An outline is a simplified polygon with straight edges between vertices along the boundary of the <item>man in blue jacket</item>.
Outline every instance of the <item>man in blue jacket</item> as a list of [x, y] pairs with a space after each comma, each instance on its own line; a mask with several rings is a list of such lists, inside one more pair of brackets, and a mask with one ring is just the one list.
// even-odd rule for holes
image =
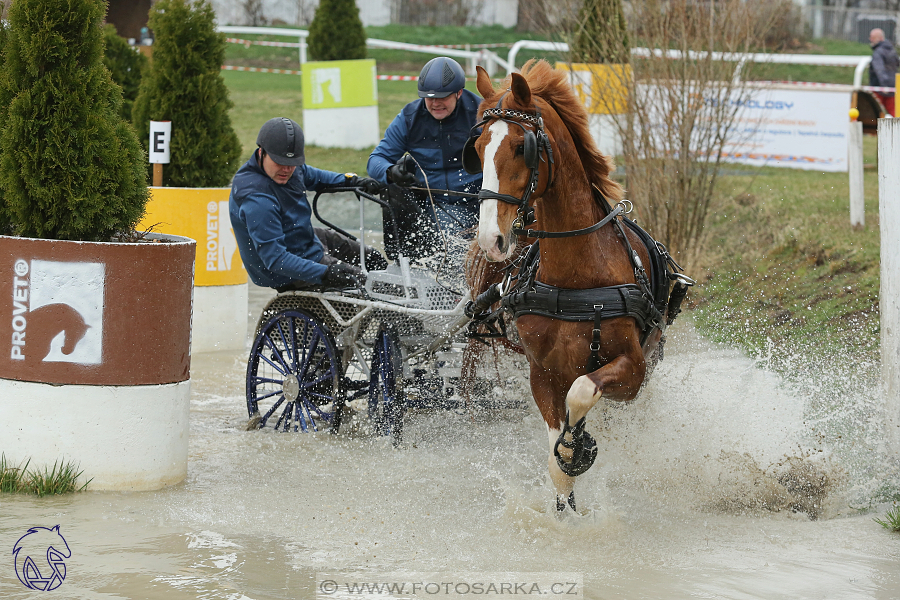
[[[461, 66], [449, 57], [436, 57], [423, 67], [418, 80], [418, 99], [406, 105], [388, 127], [384, 137], [369, 157], [367, 171], [370, 176], [387, 185], [391, 204], [398, 213], [400, 234], [406, 250], [420, 255], [443, 246], [440, 240], [441, 234], [457, 235], [477, 225], [479, 206], [477, 198], [435, 193], [430, 196], [425, 192], [402, 189], [412, 185], [431, 188], [476, 194], [481, 188], [482, 174], [470, 174], [462, 167], [462, 150], [472, 128], [478, 120], [477, 110], [482, 98], [464, 88], [466, 77]], [[396, 244], [390, 226], [385, 222], [385, 246], [391, 256], [391, 247]]]
[[[321, 286], [340, 289], [361, 286], [366, 278], [359, 267], [360, 247], [358, 242], [332, 231], [313, 227], [311, 222], [312, 210], [306, 195], [307, 190], [319, 191], [332, 186], [360, 187], [369, 193], [377, 193], [383, 186], [374, 180], [317, 169], [305, 164], [303, 132], [297, 123], [287, 118], [273, 118], [266, 122], [259, 131], [257, 142], [258, 148], [236, 174], [233, 180], [229, 204], [230, 218], [242, 259], [252, 281], [258, 285], [283, 291]], [[366, 268], [377, 270], [388, 264], [376, 250], [366, 247]]]

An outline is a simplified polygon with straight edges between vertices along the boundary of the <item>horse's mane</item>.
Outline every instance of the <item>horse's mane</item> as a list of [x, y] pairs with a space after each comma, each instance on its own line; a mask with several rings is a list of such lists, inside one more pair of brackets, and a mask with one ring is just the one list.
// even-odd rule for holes
[[[569, 131], [590, 183], [595, 186], [613, 203], [621, 199], [624, 191], [620, 185], [610, 179], [609, 175], [615, 167], [612, 159], [600, 153], [590, 133], [588, 122], [588, 114], [581, 101], [577, 98], [570, 85], [565, 71], [556, 70], [544, 59], [531, 59], [523, 67], [521, 72], [533, 94], [541, 98], [555, 110]], [[509, 88], [508, 79], [504, 85]]]

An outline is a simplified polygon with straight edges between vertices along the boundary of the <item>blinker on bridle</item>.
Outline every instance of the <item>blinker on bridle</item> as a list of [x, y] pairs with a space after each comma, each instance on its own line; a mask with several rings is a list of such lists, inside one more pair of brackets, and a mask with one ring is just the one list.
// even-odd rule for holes
[[[525, 232], [524, 228], [535, 221], [534, 210], [529, 204], [530, 197], [536, 190], [539, 177], [540, 160], [548, 163], [548, 176], [546, 188], [551, 187], [553, 180], [553, 166], [554, 162], [551, 144], [545, 130], [540, 111], [535, 105], [536, 115], [501, 107], [505, 92], [495, 108], [485, 110], [482, 115], [482, 121], [474, 125], [463, 150], [463, 166], [467, 172], [474, 174], [482, 172], [482, 165], [474, 146], [480, 134], [476, 130], [495, 118], [520, 127], [523, 132], [523, 156], [526, 166], [529, 170], [529, 179], [521, 198], [483, 189], [478, 194], [479, 202], [489, 199], [497, 200], [517, 206], [517, 217], [513, 224], [513, 232], [518, 235]], [[526, 127], [523, 122], [532, 125], [534, 131]]]

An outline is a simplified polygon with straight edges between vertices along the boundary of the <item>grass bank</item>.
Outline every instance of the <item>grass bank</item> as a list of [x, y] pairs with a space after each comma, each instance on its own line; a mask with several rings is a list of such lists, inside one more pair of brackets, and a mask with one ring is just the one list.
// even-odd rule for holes
[[700, 330], [712, 339], [738, 345], [754, 356], [771, 356], [771, 366], [785, 373], [797, 368], [801, 356], [811, 364], [826, 358], [836, 367], [856, 368], [877, 365], [879, 348], [879, 294], [880, 242], [878, 212], [877, 139], [867, 136], [864, 141], [865, 163], [865, 229], [855, 230], [849, 226], [849, 189], [848, 174], [766, 168], [723, 175], [706, 229], [705, 252], [697, 274], [701, 282], [691, 295], [694, 316]]

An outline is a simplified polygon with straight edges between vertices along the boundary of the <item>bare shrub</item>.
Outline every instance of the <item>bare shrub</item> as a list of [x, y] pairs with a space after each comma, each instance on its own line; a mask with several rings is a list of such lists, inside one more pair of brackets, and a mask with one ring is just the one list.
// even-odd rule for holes
[[484, 6], [484, 0], [395, 0], [393, 22], [409, 25], [444, 26], [450, 25], [457, 26], [470, 26], [475, 25], [479, 15], [482, 11]]
[[[600, 91], [593, 100], [608, 112], [608, 126], [617, 132], [626, 173], [626, 186], [642, 225], [667, 246], [678, 260], [687, 265], [694, 261], [702, 246], [704, 225], [715, 188], [723, 152], [729, 144], [739, 141], [739, 108], [752, 92], [746, 81], [753, 64], [721, 59], [722, 54], [753, 52], [763, 47], [772, 22], [782, 12], [759, 9], [767, 0], [721, 0], [710, 4], [683, 0], [635, 0], [624, 5], [627, 34], [635, 47], [646, 49], [635, 54], [624, 48], [623, 32], [617, 27], [591, 27], [591, 36], [578, 35], [589, 27], [583, 7], [589, 3], [600, 6], [614, 0], [568, 0], [555, 28], [555, 38], [567, 41], [576, 52], [568, 60], [579, 63], [582, 56], [598, 56], [598, 62], [621, 62], [627, 66], [607, 72], [605, 80], [595, 74], [591, 88]], [[609, 91], [619, 87], [621, 95]]]
[[250, 26], [263, 26], [267, 24], [268, 20], [264, 14], [264, 9], [262, 0], [242, 0], [241, 7], [244, 11], [245, 15], [246, 24]]

